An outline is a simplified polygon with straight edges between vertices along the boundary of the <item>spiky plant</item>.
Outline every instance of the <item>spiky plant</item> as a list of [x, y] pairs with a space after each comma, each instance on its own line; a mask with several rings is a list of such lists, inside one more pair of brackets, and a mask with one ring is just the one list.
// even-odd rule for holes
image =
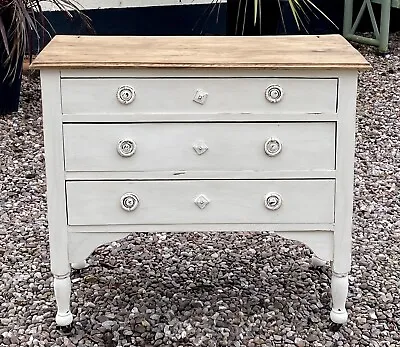
[[[307, 8], [314, 15], [318, 16], [318, 13], [324, 17], [329, 21], [336, 27], [336, 25], [314, 4], [313, 0], [287, 0], [290, 7], [297, 26], [299, 28], [305, 28], [306, 30], [305, 21], [309, 20], [306, 11]], [[248, 1], [254, 1], [254, 25], [256, 24], [257, 18], [261, 18], [261, 4], [262, 0], [239, 0], [240, 2], [244, 1], [247, 7]], [[280, 11], [281, 18], [284, 25], [284, 20], [280, 0], [277, 0]]]
[[[18, 68], [18, 62], [24, 54], [28, 54], [32, 59], [32, 38], [40, 38], [39, 32], [50, 35], [46, 27], [53, 29], [51, 25], [43, 14], [39, 0], [0, 0], [0, 48], [2, 45], [7, 55], [5, 62], [7, 70], [7, 77], [15, 78]], [[72, 19], [76, 15], [82, 18], [86, 25], [90, 27], [90, 21], [88, 17], [81, 12], [79, 4], [73, 0], [46, 0], [56, 8], [63, 12]]]
[[[317, 17], [320, 15], [327, 19], [333, 26], [337, 28], [336, 24], [333, 23], [328, 16], [324, 13], [314, 4], [313, 0], [287, 0], [297, 27], [300, 31], [301, 27], [307, 31], [306, 24], [309, 20], [307, 12]], [[243, 34], [246, 21], [246, 17], [247, 10], [251, 8], [254, 12], [253, 16], [254, 26], [256, 25], [258, 20], [260, 32], [261, 34], [261, 20], [262, 6], [262, 0], [238, 0], [238, 9], [235, 33], [238, 34]], [[211, 0], [210, 5], [206, 10], [202, 17], [206, 16], [206, 23], [214, 11], [217, 11], [217, 21], [220, 10], [220, 6], [223, 0]], [[276, 0], [279, 8], [280, 14], [285, 32], [286, 32], [284, 17], [281, 5], [281, 0]], [[239, 18], [241, 15], [241, 11], [243, 11], [244, 17], [242, 24], [242, 28], [239, 28]], [[196, 25], [200, 22], [200, 18]]]

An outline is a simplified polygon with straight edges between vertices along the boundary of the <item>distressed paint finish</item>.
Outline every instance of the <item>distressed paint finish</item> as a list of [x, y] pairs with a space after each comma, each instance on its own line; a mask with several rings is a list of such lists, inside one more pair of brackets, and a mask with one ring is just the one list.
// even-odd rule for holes
[[69, 308], [71, 287], [70, 276], [70, 267], [68, 255], [68, 247], [69, 241], [67, 229], [67, 225], [64, 172], [64, 155], [63, 144], [61, 140], [63, 136], [62, 125], [62, 119], [60, 99], [60, 72], [56, 70], [50, 71], [42, 71], [41, 75], [43, 110], [43, 120], [46, 168], [47, 195], [49, 239], [50, 243], [50, 257], [51, 271], [54, 277], [54, 289], [57, 305], [56, 324], [64, 326], [71, 324], [73, 318]]
[[[129, 225], [164, 224], [168, 225], [198, 223], [225, 224], [245, 223], [264, 224], [268, 229], [268, 224], [299, 224], [306, 223], [325, 224], [334, 222], [334, 196], [335, 184], [334, 180], [188, 180], [182, 181], [177, 179], [172, 181], [110, 181], [106, 182], [96, 181], [67, 182], [66, 186], [68, 205], [68, 225], [88, 226], [93, 225]], [[126, 213], [119, 203], [120, 199], [126, 192], [130, 192], [136, 196], [140, 203], [133, 213]], [[193, 200], [200, 194], [204, 194], [212, 202], [202, 212], [193, 204]], [[282, 208], [274, 209], [279, 202], [274, 200], [281, 200]]]
[[[228, 113], [278, 113], [282, 114], [295, 113], [335, 113], [337, 102], [337, 79], [283, 78], [244, 78], [239, 81], [235, 78], [165, 78], [157, 80], [157, 88], [154, 79], [139, 79], [133, 78], [83, 79], [76, 78], [61, 80], [63, 113], [67, 115], [80, 114], [129, 114], [134, 115], [138, 113], [172, 114], [215, 113], [221, 114]], [[284, 94], [279, 102], [268, 102], [265, 94], [267, 89], [278, 82]], [[135, 97], [133, 102], [121, 102], [120, 98], [116, 96], [117, 91], [123, 90], [128, 86], [134, 88]]]
[[[310, 37], [305, 45], [304, 37], [292, 37], [280, 40], [281, 45], [288, 42], [304, 51], [301, 55], [286, 57], [286, 69], [275, 53], [264, 52], [256, 58], [259, 69], [249, 68], [250, 61], [234, 64], [229, 60], [212, 62], [211, 50], [201, 66], [189, 66], [170, 57], [172, 64], [166, 69], [166, 60], [150, 69], [139, 68], [155, 59], [142, 47], [134, 69], [133, 60], [100, 62], [95, 66], [68, 55], [67, 60], [76, 62], [66, 68], [68, 61], [58, 61], [54, 48], [67, 42], [76, 46], [70, 52], [88, 50], [88, 55], [124, 39], [109, 38], [104, 47], [81, 47], [83, 41], [65, 38], [56, 40], [51, 49], [39, 56], [36, 65], [41, 67], [49, 215], [51, 269], [55, 277], [55, 289], [58, 312], [56, 318], [57, 325], [69, 325], [72, 319], [69, 304], [70, 289], [69, 264], [76, 268], [87, 267], [86, 259], [97, 246], [126, 237], [130, 232], [245, 231], [273, 230], [283, 237], [303, 242], [314, 251], [313, 265], [333, 264], [331, 321], [342, 324], [348, 319], [345, 307], [351, 258], [352, 196], [357, 68], [366, 68], [369, 64], [344, 41], [333, 39], [322, 48], [318, 39]], [[314, 57], [325, 64], [304, 66], [306, 59]], [[340, 49], [349, 60], [326, 52], [330, 49]], [[199, 58], [193, 49], [192, 56], [185, 50], [188, 65]], [[254, 38], [245, 42], [263, 46], [262, 38]], [[123, 53], [132, 58], [135, 52], [129, 44]], [[169, 38], [168, 52], [180, 39]], [[197, 38], [184, 43], [193, 48]], [[229, 39], [220, 49], [229, 51]], [[240, 48], [251, 57], [252, 48]]]
[[[256, 124], [239, 122], [226, 124], [216, 123], [167, 123], [125, 124], [64, 124], [65, 167], [67, 172], [76, 172], [89, 171], [93, 172], [116, 171], [134, 172], [143, 171], [149, 172], [170, 170], [193, 171], [230, 171], [234, 172], [247, 171], [262, 171], [335, 170], [335, 124], [331, 122], [264, 123]], [[118, 146], [118, 152], [114, 149]]]

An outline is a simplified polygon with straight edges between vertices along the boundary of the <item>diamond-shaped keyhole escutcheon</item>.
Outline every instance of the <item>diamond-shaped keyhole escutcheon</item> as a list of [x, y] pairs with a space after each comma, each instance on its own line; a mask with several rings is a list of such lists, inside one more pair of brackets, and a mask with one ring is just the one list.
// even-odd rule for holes
[[200, 209], [204, 209], [210, 202], [210, 201], [204, 194], [200, 194], [194, 201], [195, 203]]
[[203, 90], [199, 89], [197, 89], [193, 99], [193, 101], [197, 103], [202, 105], [205, 104], [206, 101], [208, 96], [208, 93]]
[[194, 145], [193, 143], [193, 148], [199, 156], [205, 153], [208, 149], [208, 148], [207, 144], [203, 141], [197, 141]]

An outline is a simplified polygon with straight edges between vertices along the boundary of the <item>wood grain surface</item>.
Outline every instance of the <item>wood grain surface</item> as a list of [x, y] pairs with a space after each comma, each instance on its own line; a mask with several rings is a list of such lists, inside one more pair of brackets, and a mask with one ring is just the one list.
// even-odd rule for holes
[[370, 68], [369, 64], [361, 54], [340, 35], [317, 35], [273, 36], [234, 36], [79, 36], [57, 35], [52, 40], [40, 53], [31, 65], [32, 69], [43, 68], [148, 68], [156, 67], [187, 68], [237, 68], [304, 69], [355, 69], [362, 70]]

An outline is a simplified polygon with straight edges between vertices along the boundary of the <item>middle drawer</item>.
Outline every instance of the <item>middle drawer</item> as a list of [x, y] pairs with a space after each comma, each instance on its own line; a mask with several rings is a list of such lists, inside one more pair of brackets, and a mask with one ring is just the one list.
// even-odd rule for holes
[[100, 172], [113, 171], [126, 172], [163, 171], [236, 171], [247, 170], [256, 171], [307, 170], [335, 170], [335, 122], [316, 122], [314, 123], [168, 123], [124, 124], [64, 124], [65, 171], [95, 171]]

